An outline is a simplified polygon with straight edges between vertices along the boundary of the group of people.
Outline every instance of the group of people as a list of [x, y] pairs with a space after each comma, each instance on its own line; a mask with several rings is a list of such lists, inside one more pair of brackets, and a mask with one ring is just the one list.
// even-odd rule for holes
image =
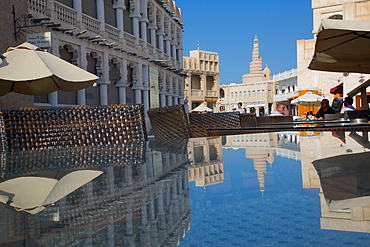
[[[309, 114], [313, 116], [314, 118], [319, 119], [324, 119], [324, 115], [327, 114], [333, 114], [338, 113], [329, 105], [329, 101], [328, 99], [324, 99], [320, 102], [321, 106], [317, 113], [314, 116], [311, 111]], [[343, 101], [343, 103], [344, 107], [341, 109], [340, 113], [344, 113], [346, 111], [353, 111], [357, 109], [352, 105], [353, 103], [353, 98], [351, 97], [345, 97]], [[279, 103], [277, 106], [276, 111], [273, 113], [269, 115], [271, 116], [281, 116], [285, 115], [286, 107], [283, 103]], [[247, 113], [246, 109], [242, 107], [242, 102], [238, 102], [238, 108], [232, 110], [234, 111], [242, 113]], [[226, 112], [224, 106], [220, 106], [219, 111], [219, 113]], [[261, 111], [260, 110], [259, 116], [263, 116], [265, 112]]]
[[[323, 99], [321, 102], [321, 107], [317, 113], [315, 114], [316, 119], [324, 119], [325, 114], [333, 114], [337, 113], [329, 104], [329, 100], [327, 99]], [[346, 111], [353, 111], [357, 109], [352, 105], [353, 103], [353, 98], [351, 97], [345, 97], [343, 103], [344, 107], [341, 109], [340, 113], [344, 113]]]

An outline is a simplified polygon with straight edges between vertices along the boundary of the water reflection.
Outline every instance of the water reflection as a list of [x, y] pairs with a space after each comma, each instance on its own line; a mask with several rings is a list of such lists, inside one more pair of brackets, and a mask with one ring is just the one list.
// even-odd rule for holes
[[[47, 150], [3, 153], [0, 189], [0, 219], [0, 244], [8, 244], [26, 246], [120, 246], [161, 245], [161, 243], [171, 243], [176, 245], [189, 227], [189, 215], [190, 211], [188, 185], [187, 141], [172, 143], [172, 145], [155, 142], [126, 144], [113, 146], [85, 147], [69, 149]], [[43, 182], [36, 189], [35, 179], [46, 179], [52, 181], [48, 189]], [[42, 201], [47, 202], [41, 210], [33, 211], [29, 209], [30, 205], [35, 205]], [[34, 186], [25, 190], [30, 179]], [[4, 186], [10, 181], [15, 181], [9, 186]], [[28, 206], [19, 205], [20, 201]], [[36, 193], [29, 193], [35, 189]], [[93, 172], [94, 176], [87, 174]], [[18, 195], [22, 192], [22, 198]], [[34, 210], [42, 208], [38, 206]], [[50, 197], [49, 193], [55, 197]]]
[[[370, 244], [370, 234], [358, 235], [362, 232], [368, 233], [370, 218], [369, 190], [370, 172], [367, 167], [369, 144], [367, 133], [355, 132], [332, 133], [328, 132], [279, 132], [209, 138], [196, 138], [187, 140], [155, 141], [140, 143], [128, 143], [121, 145], [2, 153], [0, 183], [0, 245], [70, 246], [177, 246], [278, 246], [337, 246], [338, 242], [347, 245]], [[20, 187], [17, 183], [4, 187], [7, 182], [42, 178], [52, 182], [48, 190], [42, 191], [25, 183]], [[23, 193], [21, 198], [29, 204], [21, 206], [17, 200], [19, 193]], [[80, 174], [95, 173], [83, 180]], [[63, 181], [69, 174], [72, 179], [67, 182]], [[48, 198], [49, 193], [56, 195], [53, 199]], [[78, 177], [79, 183], [72, 182]]]

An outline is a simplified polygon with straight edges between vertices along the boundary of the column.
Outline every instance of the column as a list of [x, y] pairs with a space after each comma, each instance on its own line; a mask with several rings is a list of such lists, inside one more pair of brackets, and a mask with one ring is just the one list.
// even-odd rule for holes
[[77, 27], [81, 27], [82, 21], [82, 0], [73, 0], [73, 6], [74, 10], [78, 11], [77, 12], [76, 15], [76, 20], [75, 24]]
[[124, 39], [124, 18], [123, 14], [124, 8], [124, 4], [123, 0], [116, 0], [113, 5], [113, 7], [116, 11], [116, 21], [117, 27], [120, 31], [119, 37], [120, 39], [120, 41]]
[[156, 28], [153, 24], [153, 26], [149, 26], [149, 27], [151, 34], [151, 38], [150, 42], [153, 47], [156, 48]]
[[166, 46], [166, 52], [170, 57], [171, 55], [171, 38], [168, 33], [168, 36], [167, 36], [164, 38]]
[[161, 106], [162, 107], [167, 106], [166, 101], [166, 93], [161, 90], [160, 92]]
[[[84, 43], [83, 41], [80, 47], [80, 53], [79, 55], [81, 64], [80, 65], [81, 68], [85, 70], [87, 70], [88, 62], [87, 63], [86, 50], [86, 44], [82, 44]], [[77, 101], [78, 105], [86, 105], [86, 96], [85, 89], [82, 89], [77, 91]]]
[[119, 89], [119, 103], [121, 104], [125, 104], [127, 103], [126, 98], [127, 100], [126, 93], [126, 87], [127, 81], [126, 83], [127, 77], [127, 60], [123, 60], [122, 63], [121, 72], [122, 70], [121, 77], [120, 81], [116, 84]]
[[176, 60], [177, 60], [177, 55], [176, 51], [177, 47], [177, 42], [173, 40], [171, 43], [172, 53], [172, 58]]
[[104, 4], [104, 0], [96, 0], [97, 14], [97, 18], [100, 22], [100, 33], [106, 32], [105, 31], [105, 13]]
[[140, 18], [139, 21], [140, 21], [141, 31], [141, 37], [143, 41], [145, 41], [146, 44], [147, 40], [147, 22], [148, 22], [147, 18]]
[[48, 101], [51, 105], [52, 106], [57, 106], [58, 104], [58, 94], [56, 90], [55, 92], [49, 93], [48, 96]]
[[107, 84], [109, 84], [110, 83], [109, 78], [109, 54], [105, 52], [103, 54], [103, 60], [102, 65], [103, 75], [98, 79], [97, 83], [99, 84], [100, 96], [100, 104], [103, 105], [108, 105], [108, 99]]

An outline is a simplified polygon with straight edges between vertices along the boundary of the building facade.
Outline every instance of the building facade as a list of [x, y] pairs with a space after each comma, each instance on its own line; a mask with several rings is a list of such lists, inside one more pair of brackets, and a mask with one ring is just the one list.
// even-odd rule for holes
[[[90, 105], [125, 104], [144, 104], [145, 111], [150, 108], [169, 105], [182, 104], [184, 96], [184, 76], [182, 62], [182, 37], [183, 25], [181, 21], [181, 11], [176, 6], [175, 2], [170, 0], [118, 0], [114, 1], [100, 0], [89, 1], [79, 0], [53, 0], [43, 1], [27, 1], [27, 14], [32, 15], [33, 18], [24, 17], [23, 19], [32, 25], [44, 23], [43, 25], [30, 28], [23, 28], [24, 36], [18, 34], [12, 46], [25, 42], [32, 34], [51, 35], [51, 44], [41, 48], [47, 49], [53, 54], [100, 77], [96, 85], [76, 92], [66, 92], [60, 91], [33, 97], [33, 105], [40, 106]], [[19, 10], [21, 6], [15, 6], [15, 17], [22, 14]], [[47, 23], [37, 18], [48, 18]]]
[[205, 51], [199, 50], [190, 51], [190, 57], [183, 57], [183, 61], [184, 71], [188, 76], [185, 80], [185, 86], [184, 93], [189, 107], [189, 111], [195, 108], [201, 104], [205, 105], [211, 109], [216, 109], [216, 103], [219, 98], [219, 87], [220, 83], [219, 74], [219, 58], [218, 53], [214, 52]]
[[[297, 40], [297, 64], [298, 88], [319, 88], [322, 92], [323, 96], [328, 98], [331, 103], [335, 95], [330, 94], [330, 89], [343, 82], [343, 96], [345, 97], [347, 93], [365, 81], [370, 78], [369, 76], [362, 74], [354, 73], [346, 74], [334, 72], [325, 72], [309, 70], [308, 67], [314, 53], [315, 43], [315, 38], [308, 40]], [[354, 20], [361, 21], [370, 21], [370, 1], [350, 0], [340, 0], [336, 1], [326, 0], [312, 0], [313, 18], [313, 31], [314, 37], [317, 33], [322, 19]], [[359, 107], [359, 95], [355, 97], [354, 107]]]
[[218, 102], [219, 106], [224, 106], [227, 111], [231, 111], [237, 108], [238, 102], [242, 102], [245, 109], [250, 113], [260, 112], [269, 113], [274, 109], [273, 104], [273, 97], [275, 85], [272, 79], [270, 70], [266, 65], [266, 69], [262, 69], [262, 57], [259, 56], [259, 45], [257, 36], [255, 35], [252, 54], [252, 60], [249, 67], [250, 72], [246, 74], [242, 75], [242, 84], [237, 84], [233, 83], [229, 85], [224, 85], [220, 86], [220, 98]]

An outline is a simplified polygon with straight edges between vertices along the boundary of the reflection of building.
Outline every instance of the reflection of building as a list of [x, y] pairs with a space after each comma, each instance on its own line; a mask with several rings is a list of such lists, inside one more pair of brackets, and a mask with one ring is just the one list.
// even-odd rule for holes
[[[320, 179], [312, 163], [315, 160], [351, 153], [359, 153], [363, 152], [367, 148], [355, 140], [357, 139], [350, 137], [354, 135], [362, 137], [362, 133], [347, 133], [342, 133], [343, 138], [338, 138], [338, 133], [327, 132], [323, 132], [318, 138], [301, 138], [300, 142], [301, 146], [302, 184], [303, 188], [321, 188]], [[337, 210], [330, 210], [322, 192], [320, 192], [321, 212], [321, 228], [326, 229], [346, 231], [369, 232], [370, 226], [370, 219], [368, 215], [370, 215], [369, 206], [352, 208], [353, 209]], [[365, 138], [368, 144], [368, 137], [366, 133]]]
[[216, 138], [194, 138], [190, 139], [188, 145], [189, 157], [189, 161], [193, 162], [189, 166], [189, 181], [195, 181], [196, 185], [202, 187], [223, 182], [224, 178], [224, 167], [222, 157], [221, 140], [222, 140], [221, 136]]
[[370, 205], [362, 207], [356, 207], [348, 209], [338, 210], [330, 210], [322, 192], [320, 192], [321, 216], [320, 221], [321, 229], [344, 231], [365, 232], [370, 234]]
[[295, 132], [290, 133], [286, 132], [279, 133], [261, 133], [257, 134], [235, 135], [225, 137], [223, 141], [223, 148], [245, 148], [245, 152], [246, 158], [253, 160], [255, 169], [257, 173], [257, 177], [261, 192], [265, 192], [265, 180], [264, 178], [267, 173], [267, 166], [266, 168], [267, 161], [271, 166], [274, 161], [274, 155], [285, 157], [291, 159], [300, 160], [299, 137]]
[[253, 159], [254, 165], [254, 169], [256, 170], [257, 174], [257, 178], [259, 183], [260, 191], [263, 192], [265, 191], [265, 176], [267, 173], [267, 169], [266, 164], [268, 161], [271, 165], [274, 161], [273, 150], [267, 149], [248, 148], [247, 150], [246, 148], [246, 157], [250, 159]]
[[[145, 244], [156, 246], [166, 243], [171, 243], [174, 247], [184, 235], [190, 224], [189, 214], [190, 208], [189, 200], [187, 154], [162, 152], [147, 150], [146, 155], [140, 149], [136, 150], [144, 157], [136, 163], [125, 154], [125, 158], [131, 163], [121, 164], [104, 162], [108, 160], [115, 160], [119, 153], [118, 147], [113, 149], [107, 149], [96, 158], [91, 158], [87, 165], [99, 167], [104, 173], [99, 177], [73, 192], [35, 216], [22, 212], [17, 212], [8, 206], [1, 204], [7, 209], [0, 211], [2, 234], [0, 238], [0, 243], [12, 241], [18, 236], [28, 236], [24, 241], [28, 245], [34, 242], [39, 246], [55, 246], [59, 244], [82, 246], [92, 245], [101, 246], [135, 246]], [[37, 173], [47, 172], [45, 167], [39, 169]], [[77, 157], [73, 157], [72, 162], [82, 161]], [[24, 164], [36, 168], [33, 162]], [[47, 157], [39, 157], [39, 161], [45, 161]], [[32, 172], [36, 169], [29, 169], [23, 168], [23, 170]], [[53, 160], [53, 155], [48, 158]]]
[[189, 111], [195, 108], [199, 105], [202, 104], [212, 109], [217, 110], [215, 104], [219, 96], [219, 58], [218, 53], [214, 52], [205, 51], [199, 50], [190, 51], [190, 57], [183, 57], [184, 65], [184, 71], [189, 77], [185, 78], [185, 89], [184, 94], [188, 101]]

